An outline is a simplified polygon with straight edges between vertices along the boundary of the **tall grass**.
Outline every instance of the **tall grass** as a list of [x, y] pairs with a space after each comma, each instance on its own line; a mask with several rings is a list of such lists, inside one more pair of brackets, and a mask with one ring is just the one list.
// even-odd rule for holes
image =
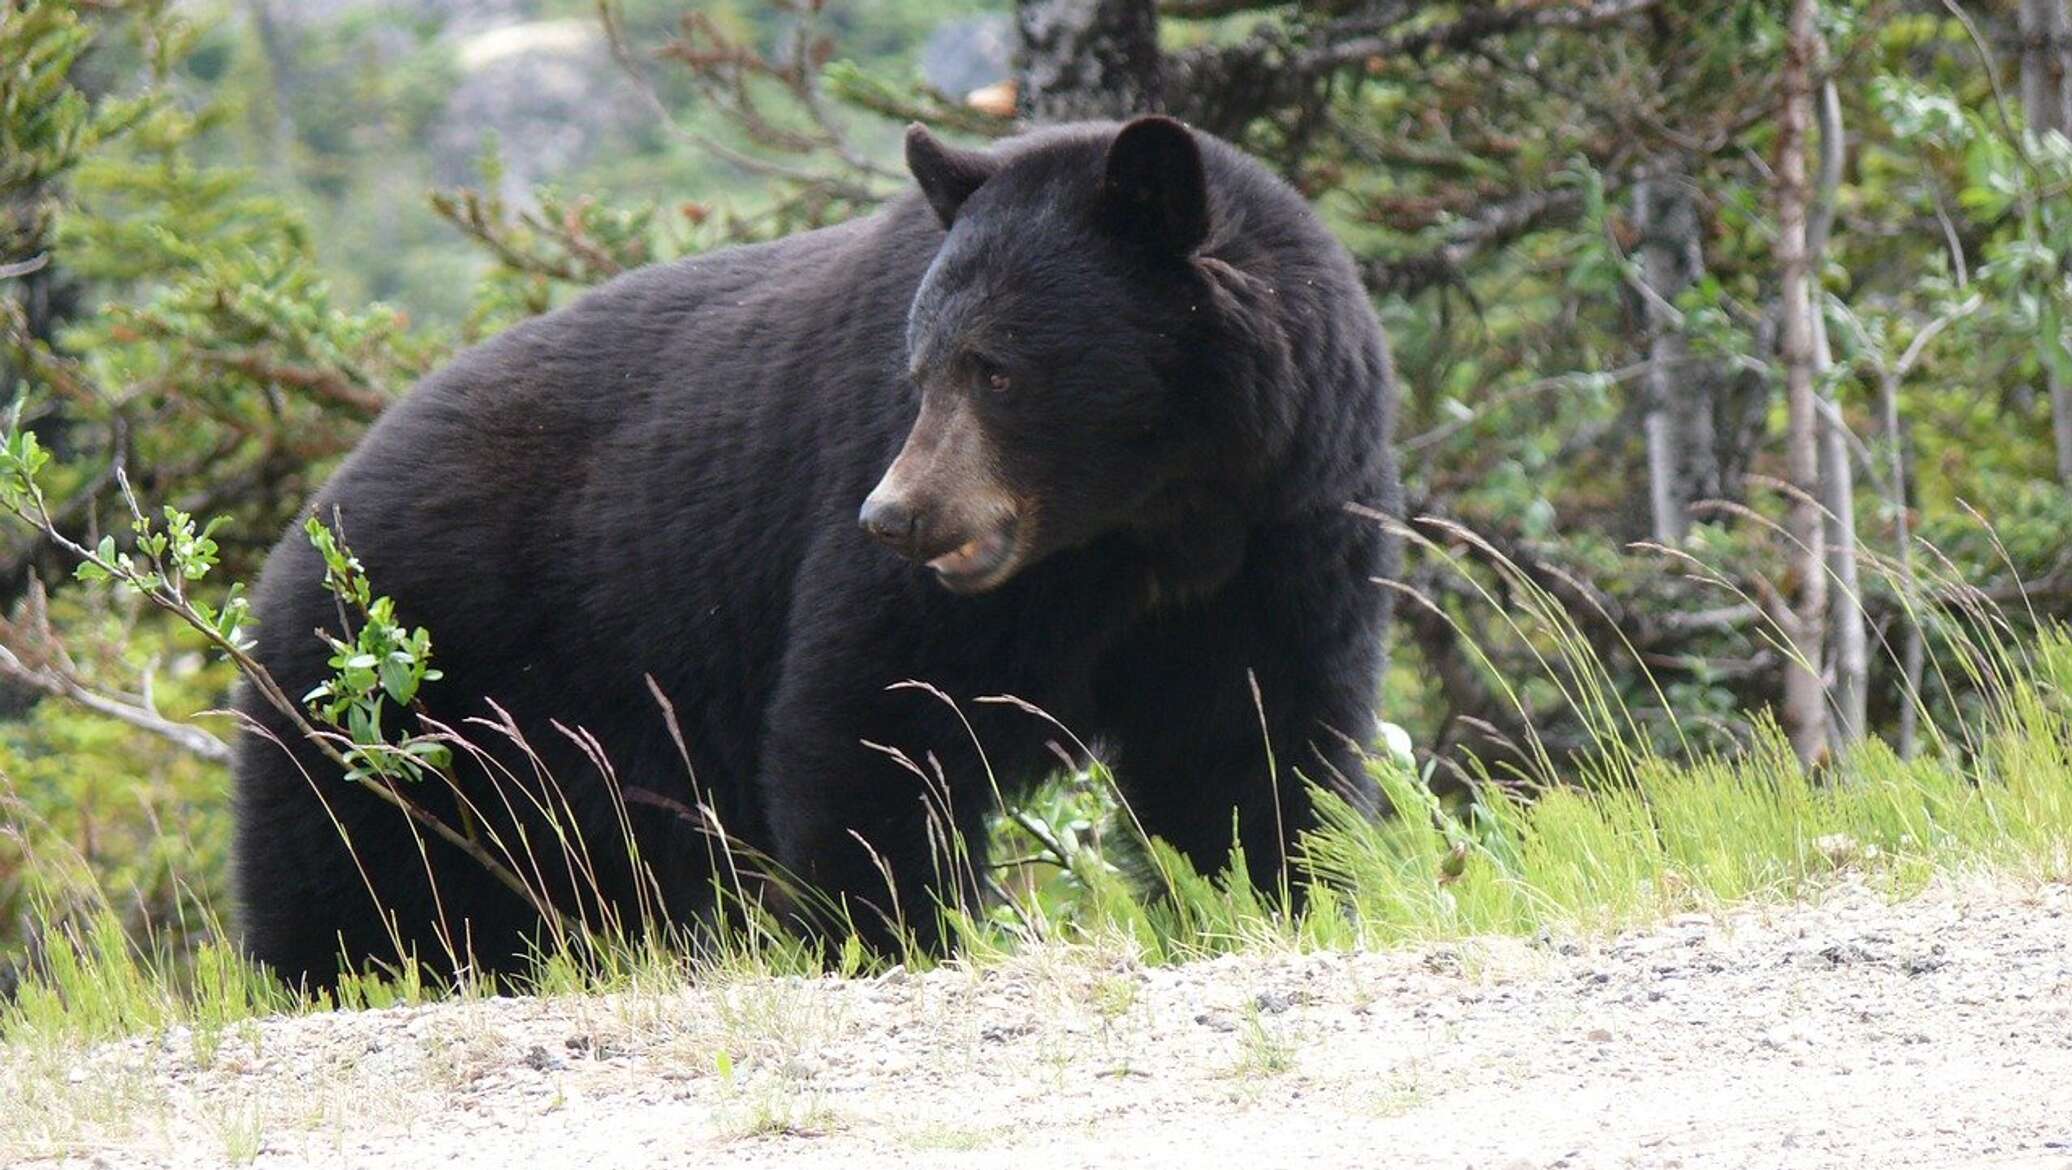
[[1815, 779], [1800, 768], [1782, 732], [1766, 721], [1752, 750], [1733, 758], [1715, 756], [1680, 765], [1646, 759], [1622, 780], [1593, 789], [1558, 787], [1528, 800], [1512, 788], [1486, 785], [1464, 813], [1441, 806], [1425, 788], [1397, 774], [1384, 779], [1405, 816], [1379, 827], [1365, 824], [1341, 803], [1329, 802], [1330, 827], [1310, 840], [1309, 862], [1316, 872], [1346, 890], [1359, 938], [1375, 944], [1486, 933], [1524, 933], [1547, 929], [1603, 931], [1722, 903], [1803, 898], [1845, 870], [1869, 873], [1904, 893], [1938, 871], [1974, 866], [2060, 881], [2072, 873], [2072, 718], [2025, 688], [2019, 705], [1982, 737], [1985, 750], [1974, 764], [1938, 758], [1902, 761], [1884, 744], [1871, 740], [1841, 761], [1834, 776]]
[[[1515, 622], [1546, 650], [1545, 670], [1589, 721], [1599, 751], [1562, 761], [1535, 745], [1533, 774], [1481, 775], [1468, 799], [1441, 799], [1403, 756], [1369, 761], [1397, 815], [1373, 822], [1327, 791], [1318, 793], [1325, 824], [1304, 840], [1295, 862], [1312, 892], [1299, 912], [1245, 880], [1242, 854], [1223, 875], [1199, 875], [1161, 842], [1142, 840], [1099, 765], [1001, 819], [992, 852], [1011, 872], [961, 875], [997, 895], [985, 913], [944, 912], [963, 962], [981, 964], [1032, 945], [1123, 944], [1151, 963], [1257, 948], [1348, 948], [1496, 933], [1602, 932], [1681, 911], [1740, 901], [1802, 898], [1845, 871], [1869, 875], [1900, 895], [1939, 872], [1972, 866], [2060, 881], [2072, 875], [2072, 635], [2050, 627], [2027, 646], [2011, 641], [2011, 628], [1975, 614], [1943, 630], [1945, 669], [1963, 674], [1986, 700], [1963, 726], [1931, 736], [1927, 753], [1907, 761], [1876, 740], [1861, 744], [1815, 776], [1802, 768], [1776, 725], [1761, 719], [1743, 750], [1665, 759], [1551, 597], [1514, 588]], [[80, 865], [50, 860], [46, 892], [32, 900], [37, 952], [20, 962], [20, 987], [0, 1005], [0, 1042], [15, 1050], [45, 1050], [132, 1034], [182, 1034], [204, 1064], [225, 1030], [258, 1015], [511, 990], [564, 995], [753, 973], [853, 974], [877, 963], [854, 938], [832, 950], [804, 942], [762, 909], [738, 875], [720, 895], [737, 901], [719, 928], [692, 934], [615, 927], [547, 947], [529, 979], [502, 986], [468, 978], [435, 986], [416, 968], [348, 980], [333, 1000], [295, 995], [238, 955], [209, 916], [199, 952], [177, 956], [157, 938], [133, 938]], [[1141, 850], [1150, 882], [1133, 881], [1116, 859], [1118, 840]], [[943, 864], [971, 866], [972, 851], [948, 841]], [[732, 874], [752, 860], [728, 857], [718, 869]]]

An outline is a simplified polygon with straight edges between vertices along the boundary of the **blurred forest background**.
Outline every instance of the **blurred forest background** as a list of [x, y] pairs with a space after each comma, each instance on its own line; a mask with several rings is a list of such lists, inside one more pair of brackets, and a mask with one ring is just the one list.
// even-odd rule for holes
[[[229, 628], [242, 618], [234, 593], [313, 487], [386, 404], [453, 350], [630, 267], [861, 215], [904, 186], [896, 143], [909, 119], [977, 141], [1026, 123], [1161, 108], [1247, 146], [1311, 196], [1356, 255], [1396, 347], [1413, 546], [1383, 711], [1407, 729], [1440, 786], [1485, 773], [1561, 779], [1601, 736], [1605, 714], [1544, 661], [1584, 656], [1664, 753], [1733, 751], [1761, 720], [1779, 719], [1809, 766], [1828, 767], [1868, 736], [1903, 754], [1963, 752], [1980, 667], [1943, 651], [1960, 627], [2018, 654], [2031, 628], [2072, 612], [2072, 0], [1313, 0], [1027, 0], [980, 5], [939, 0], [0, 0], [0, 382], [18, 412], [6, 459], [34, 434], [53, 528], [84, 547], [135, 542], [126, 496], [210, 519], [221, 565], [189, 586]], [[112, 894], [133, 928], [196, 929], [189, 907], [220, 906], [228, 828], [223, 703], [236, 671], [134, 591], [74, 578], [75, 559], [39, 525], [8, 520], [0, 544], [0, 952], [19, 947], [53, 857]], [[1518, 621], [1524, 591], [1557, 600], [1574, 621], [1572, 638]]]

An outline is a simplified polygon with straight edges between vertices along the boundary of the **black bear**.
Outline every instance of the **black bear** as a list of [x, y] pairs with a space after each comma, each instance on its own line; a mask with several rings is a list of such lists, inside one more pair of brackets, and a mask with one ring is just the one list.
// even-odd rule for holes
[[[715, 869], [743, 857], [829, 896], [867, 933], [894, 921], [927, 941], [940, 906], [971, 899], [989, 810], [1056, 767], [1057, 743], [1095, 743], [1142, 825], [1212, 872], [1228, 860], [1235, 822], [1258, 881], [1273, 881], [1294, 837], [1314, 823], [1304, 779], [1378, 803], [1358, 753], [1373, 731], [1394, 541], [1347, 505], [1399, 509], [1390, 437], [1394, 392], [1383, 336], [1348, 256], [1298, 194], [1236, 148], [1163, 117], [1050, 128], [972, 152], [911, 129], [906, 158], [919, 188], [855, 222], [633, 272], [462, 354], [391, 407], [315, 499], [407, 622], [429, 628], [441, 678], [422, 690], [423, 710], [479, 746], [408, 794], [432, 815], [472, 828], [557, 907], [694, 923], [713, 912]], [[345, 965], [458, 955], [488, 970], [510, 970], [539, 938], [540, 910], [310, 751], [279, 712], [248, 691], [236, 770], [236, 874], [248, 950], [289, 978], [328, 984]], [[319, 630], [339, 625], [320, 560], [298, 531], [274, 549], [257, 593], [258, 659], [293, 697], [329, 676]], [[541, 813], [550, 807], [580, 841], [564, 849]], [[950, 829], [970, 852], [945, 864]]]

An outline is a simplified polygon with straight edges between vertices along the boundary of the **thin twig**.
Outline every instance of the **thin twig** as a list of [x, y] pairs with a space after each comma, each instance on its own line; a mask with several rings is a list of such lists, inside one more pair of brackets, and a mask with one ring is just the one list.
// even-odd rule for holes
[[0, 263], [0, 279], [16, 278], [32, 274], [48, 266], [49, 254], [45, 252], [24, 260]]
[[11, 648], [0, 643], [0, 675], [160, 737], [191, 754], [211, 763], [228, 764], [232, 751], [225, 742], [201, 727], [165, 717], [143, 704], [127, 702], [100, 691], [52, 663], [32, 664], [25, 661]]

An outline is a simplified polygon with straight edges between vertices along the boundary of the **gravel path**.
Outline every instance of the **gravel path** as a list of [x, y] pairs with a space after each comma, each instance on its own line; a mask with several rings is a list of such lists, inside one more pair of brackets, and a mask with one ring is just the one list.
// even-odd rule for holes
[[25, 1104], [0, 1114], [0, 1158], [67, 1153], [33, 1165], [145, 1167], [766, 1167], [1232, 1168], [1958, 1167], [2072, 1170], [2072, 889], [2000, 885], [1940, 886], [1900, 906], [1847, 887], [1816, 906], [1685, 916], [1655, 929], [1597, 942], [1486, 941], [1388, 954], [1254, 957], [1148, 971], [1115, 956], [1046, 952], [982, 973], [951, 971], [862, 982], [746, 980], [685, 991], [589, 1000], [495, 1001], [277, 1021], [230, 1031], [205, 1069], [186, 1035], [108, 1047], [56, 1070], [22, 1052], [0, 1054], [0, 1091]]

